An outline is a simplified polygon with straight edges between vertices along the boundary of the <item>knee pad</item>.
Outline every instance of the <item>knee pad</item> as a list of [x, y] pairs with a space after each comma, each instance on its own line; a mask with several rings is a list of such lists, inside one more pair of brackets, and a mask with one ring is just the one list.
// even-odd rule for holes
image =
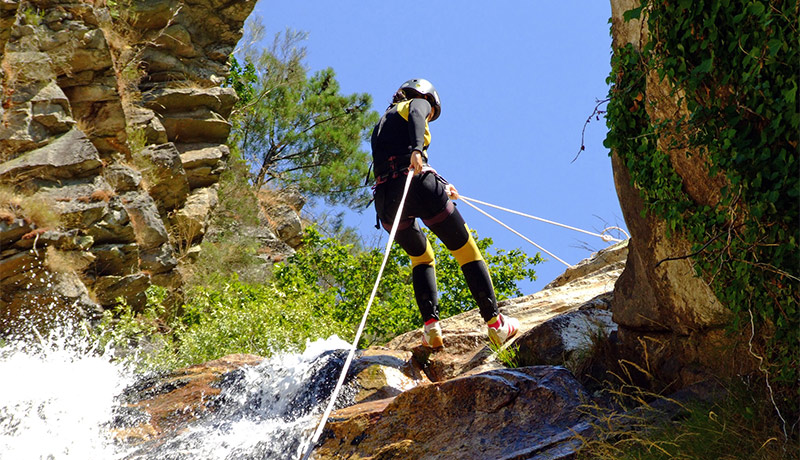
[[457, 261], [459, 265], [463, 267], [465, 264], [483, 259], [482, 255], [465, 222], [464, 226], [468, 236], [467, 241], [464, 245], [457, 249], [451, 251], [452, 254]]
[[434, 265], [434, 251], [430, 243], [426, 237], [426, 248], [424, 252], [420, 255], [416, 256], [409, 255], [412, 265], [412, 269], [419, 265]]

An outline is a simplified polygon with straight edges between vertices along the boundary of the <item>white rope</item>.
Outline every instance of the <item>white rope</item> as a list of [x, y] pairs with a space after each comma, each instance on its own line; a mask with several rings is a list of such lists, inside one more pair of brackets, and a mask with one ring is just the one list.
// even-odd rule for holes
[[620, 242], [621, 240], [605, 234], [605, 232], [612, 229], [616, 229], [627, 235], [625, 231], [618, 227], [610, 227], [604, 230], [602, 234], [592, 232], [567, 225], [545, 219], [506, 208], [488, 203], [475, 199], [459, 195], [459, 197], [465, 200], [466, 203], [469, 200], [487, 206], [536, 220], [572, 230], [598, 237], [607, 242]]
[[391, 247], [399, 225], [400, 219], [409, 187], [414, 174], [409, 170], [401, 199], [394, 222], [391, 229], [384, 255], [377, 277], [360, 324], [337, 383], [331, 396], [327, 406], [313, 436], [309, 442], [302, 460], [308, 459], [324, 428], [340, 391], [343, 385], [348, 370], [354, 357], [356, 347], [365, 326], [369, 311], [377, 292], [380, 280], [388, 259]]
[[545, 249], [541, 246], [526, 237], [512, 228], [489, 214], [476, 206], [470, 202], [470, 200], [478, 202], [477, 200], [473, 200], [465, 197], [462, 195], [458, 195], [465, 203], [473, 208], [496, 222], [525, 240], [565, 265], [569, 268], [572, 268], [572, 265], [571, 265]]

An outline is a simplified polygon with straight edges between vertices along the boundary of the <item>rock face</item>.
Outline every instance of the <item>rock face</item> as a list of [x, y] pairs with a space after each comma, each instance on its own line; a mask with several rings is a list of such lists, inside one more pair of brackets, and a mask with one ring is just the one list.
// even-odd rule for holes
[[[216, 186], [229, 152], [224, 144], [231, 129], [227, 119], [236, 100], [233, 89], [219, 87], [227, 75], [227, 60], [242, 34], [242, 25], [254, 6], [255, 0], [180, 2], [131, 1], [123, 7], [112, 3], [45, 0], [33, 3], [8, 0], [0, 3], [0, 80], [3, 92], [0, 107], [0, 185], [28, 203], [55, 211], [57, 220], [36, 219], [24, 206], [0, 220], [0, 293], [0, 333], [8, 331], [14, 318], [32, 307], [31, 292], [45, 293], [54, 282], [71, 284], [78, 298], [49, 294], [55, 308], [85, 310], [115, 304], [120, 297], [133, 306], [143, 305], [145, 289], [153, 283], [175, 288], [181, 286], [177, 260], [199, 243], [205, 233], [207, 216], [217, 203]], [[40, 234], [59, 227], [59, 238], [42, 238]]]
[[[618, 324], [621, 344], [637, 357], [640, 365], [653, 371], [653, 378], [682, 387], [704, 378], [709, 371], [719, 376], [734, 375], [748, 371], [746, 360], [738, 359], [737, 338], [724, 338], [721, 329], [728, 318], [726, 311], [704, 280], [696, 276], [690, 259], [680, 257], [691, 253], [691, 245], [680, 235], [667, 236], [667, 226], [663, 220], [644, 212], [644, 205], [636, 187], [632, 185], [629, 172], [616, 153], [612, 153], [614, 179], [624, 217], [631, 236], [627, 264], [614, 290], [613, 320]], [[709, 179], [707, 161], [700, 152], [689, 152], [685, 149], [669, 147], [674, 139], [662, 137], [656, 140], [661, 150], [668, 153], [670, 163], [681, 178], [686, 192], [698, 203], [712, 205], [719, 201], [720, 189], [726, 185], [721, 173], [716, 179]], [[688, 113], [669, 81], [660, 79], [654, 71], [646, 77], [645, 107], [651, 120], [676, 120]], [[640, 51], [648, 39], [648, 28], [637, 19], [624, 22], [623, 13], [640, 5], [635, 0], [612, 0], [612, 32], [614, 49], [631, 42]], [[678, 259], [658, 263], [668, 258]]]
[[327, 425], [327, 437], [315, 451], [315, 458], [380, 459], [474, 459], [559, 458], [563, 452], [575, 449], [571, 433], [585, 431], [587, 427], [577, 409], [588, 397], [580, 385], [564, 368], [540, 366], [515, 369], [500, 369], [431, 385], [422, 386], [403, 393], [381, 407], [374, 407], [372, 411], [360, 411], [355, 407], [338, 411]]
[[[591, 427], [581, 406], [593, 402], [590, 395], [570, 371], [558, 365], [528, 365], [514, 369], [505, 368], [489, 349], [485, 328], [477, 310], [442, 320], [446, 349], [433, 353], [421, 349], [419, 329], [398, 337], [385, 346], [359, 351], [345, 380], [346, 385], [311, 457], [317, 459], [486, 459], [571, 458], [579, 444], [574, 434], [588, 435]], [[233, 391], [241, 373], [239, 366], [255, 366], [259, 358], [231, 356], [142, 382], [127, 392], [126, 403], [120, 410], [130, 422], [117, 424], [117, 440], [138, 450], [132, 458], [193, 458], [182, 449], [168, 450], [166, 446], [182, 446], [181, 433], [194, 431], [192, 427], [213, 422], [215, 414], [227, 414], [225, 394], [246, 394], [244, 390]], [[548, 324], [566, 323], [562, 330], [580, 329], [591, 311], [603, 312], [607, 320], [614, 284], [622, 270], [628, 246], [623, 243], [604, 250], [562, 276], [561, 281], [538, 293], [503, 303], [500, 310], [521, 319], [522, 336], [514, 343], [520, 356], [535, 356], [535, 351], [537, 331]], [[326, 365], [311, 372], [316, 377], [302, 385], [303, 395], [294, 395], [290, 385], [280, 385], [280, 395], [292, 394], [292, 416], [285, 415], [284, 424], [290, 424], [312, 406], [323, 404], [333, 388], [346, 353], [342, 350], [332, 353]], [[565, 341], [563, 348], [575, 352], [590, 344]], [[241, 452], [242, 458], [279, 458], [260, 452]], [[261, 372], [269, 379], [279, 380], [274, 369]], [[259, 391], [259, 401], [274, 398]], [[259, 406], [260, 401], [245, 402], [244, 407]], [[286, 405], [275, 395], [274, 407]], [[290, 444], [293, 452], [301, 440]], [[302, 433], [304, 441], [311, 433]]]
[[[572, 281], [560, 283], [551, 283], [552, 287], [524, 297], [501, 302], [499, 306], [502, 313], [518, 318], [520, 322], [520, 342], [525, 336], [526, 332], [560, 315], [600, 305], [607, 309], [611, 291], [624, 266], [623, 261], [627, 253], [627, 244], [623, 242], [600, 252], [566, 272], [562, 277], [568, 277]], [[489, 347], [485, 323], [475, 310], [444, 319], [440, 323], [443, 330], [445, 347], [443, 351], [431, 354], [427, 348], [421, 347], [421, 329], [398, 336], [387, 344], [389, 348], [412, 351], [418, 361], [426, 364], [424, 369], [431, 381], [441, 381], [470, 372], [475, 372], [500, 367]], [[582, 275], [575, 275], [576, 269]], [[526, 353], [521, 349], [519, 355]]]

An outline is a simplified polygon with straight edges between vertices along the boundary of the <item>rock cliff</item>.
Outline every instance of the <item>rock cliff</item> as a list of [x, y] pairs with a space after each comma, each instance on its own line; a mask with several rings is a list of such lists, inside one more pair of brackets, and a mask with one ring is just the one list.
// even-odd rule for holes
[[[643, 369], [650, 369], [650, 375], [641, 375], [640, 383], [670, 382], [674, 389], [714, 376], [731, 376], [745, 373], [753, 368], [754, 362], [742, 359], [741, 338], [728, 335], [723, 329], [731, 318], [729, 312], [718, 300], [706, 281], [697, 276], [692, 260], [685, 256], [691, 253], [691, 245], [682, 233], [673, 231], [671, 236], [664, 220], [646, 211], [638, 187], [632, 183], [630, 173], [617, 152], [612, 152], [612, 163], [616, 188], [625, 220], [631, 235], [628, 257], [625, 268], [614, 289], [613, 321], [618, 324], [621, 344]], [[674, 140], [668, 134], [657, 138], [657, 146], [668, 154], [670, 164], [680, 178], [685, 192], [697, 203], [713, 206], [720, 200], [721, 189], [726, 186], [724, 176], [709, 177], [707, 159], [701, 152], [672, 147]], [[673, 123], [689, 113], [670, 79], [661, 79], [654, 70], [646, 74], [643, 104], [652, 120], [669, 120]], [[630, 43], [640, 52], [648, 40], [647, 24], [637, 19], [623, 20], [624, 12], [638, 7], [640, 2], [633, 0], [612, 0], [612, 33], [614, 50]]]
[[[35, 309], [63, 310], [82, 315], [114, 303], [121, 297], [134, 307], [143, 304], [145, 289], [152, 284], [178, 289], [182, 282], [177, 263], [202, 239], [207, 226], [207, 216], [217, 203], [217, 183], [230, 151], [225, 144], [231, 126], [227, 119], [237, 98], [233, 89], [220, 87], [227, 75], [227, 61], [242, 33], [243, 25], [256, 0], [149, 1], [141, 0], [80, 2], [64, 0], [0, 1], [0, 79], [3, 89], [0, 110], [0, 182], [4, 191], [0, 224], [0, 331], [7, 330], [13, 318], [35, 316]], [[36, 215], [56, 214], [49, 219]]]

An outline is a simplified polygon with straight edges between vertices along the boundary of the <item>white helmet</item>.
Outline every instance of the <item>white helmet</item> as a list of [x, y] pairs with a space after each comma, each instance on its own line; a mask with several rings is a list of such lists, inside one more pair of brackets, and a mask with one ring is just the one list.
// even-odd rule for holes
[[[438, 93], [433, 85], [428, 80], [422, 79], [411, 79], [402, 84], [399, 89], [405, 92], [410, 90], [420, 94], [430, 103], [434, 111], [431, 121], [437, 120], [441, 112], [441, 105]], [[406, 96], [410, 96], [407, 92]]]

